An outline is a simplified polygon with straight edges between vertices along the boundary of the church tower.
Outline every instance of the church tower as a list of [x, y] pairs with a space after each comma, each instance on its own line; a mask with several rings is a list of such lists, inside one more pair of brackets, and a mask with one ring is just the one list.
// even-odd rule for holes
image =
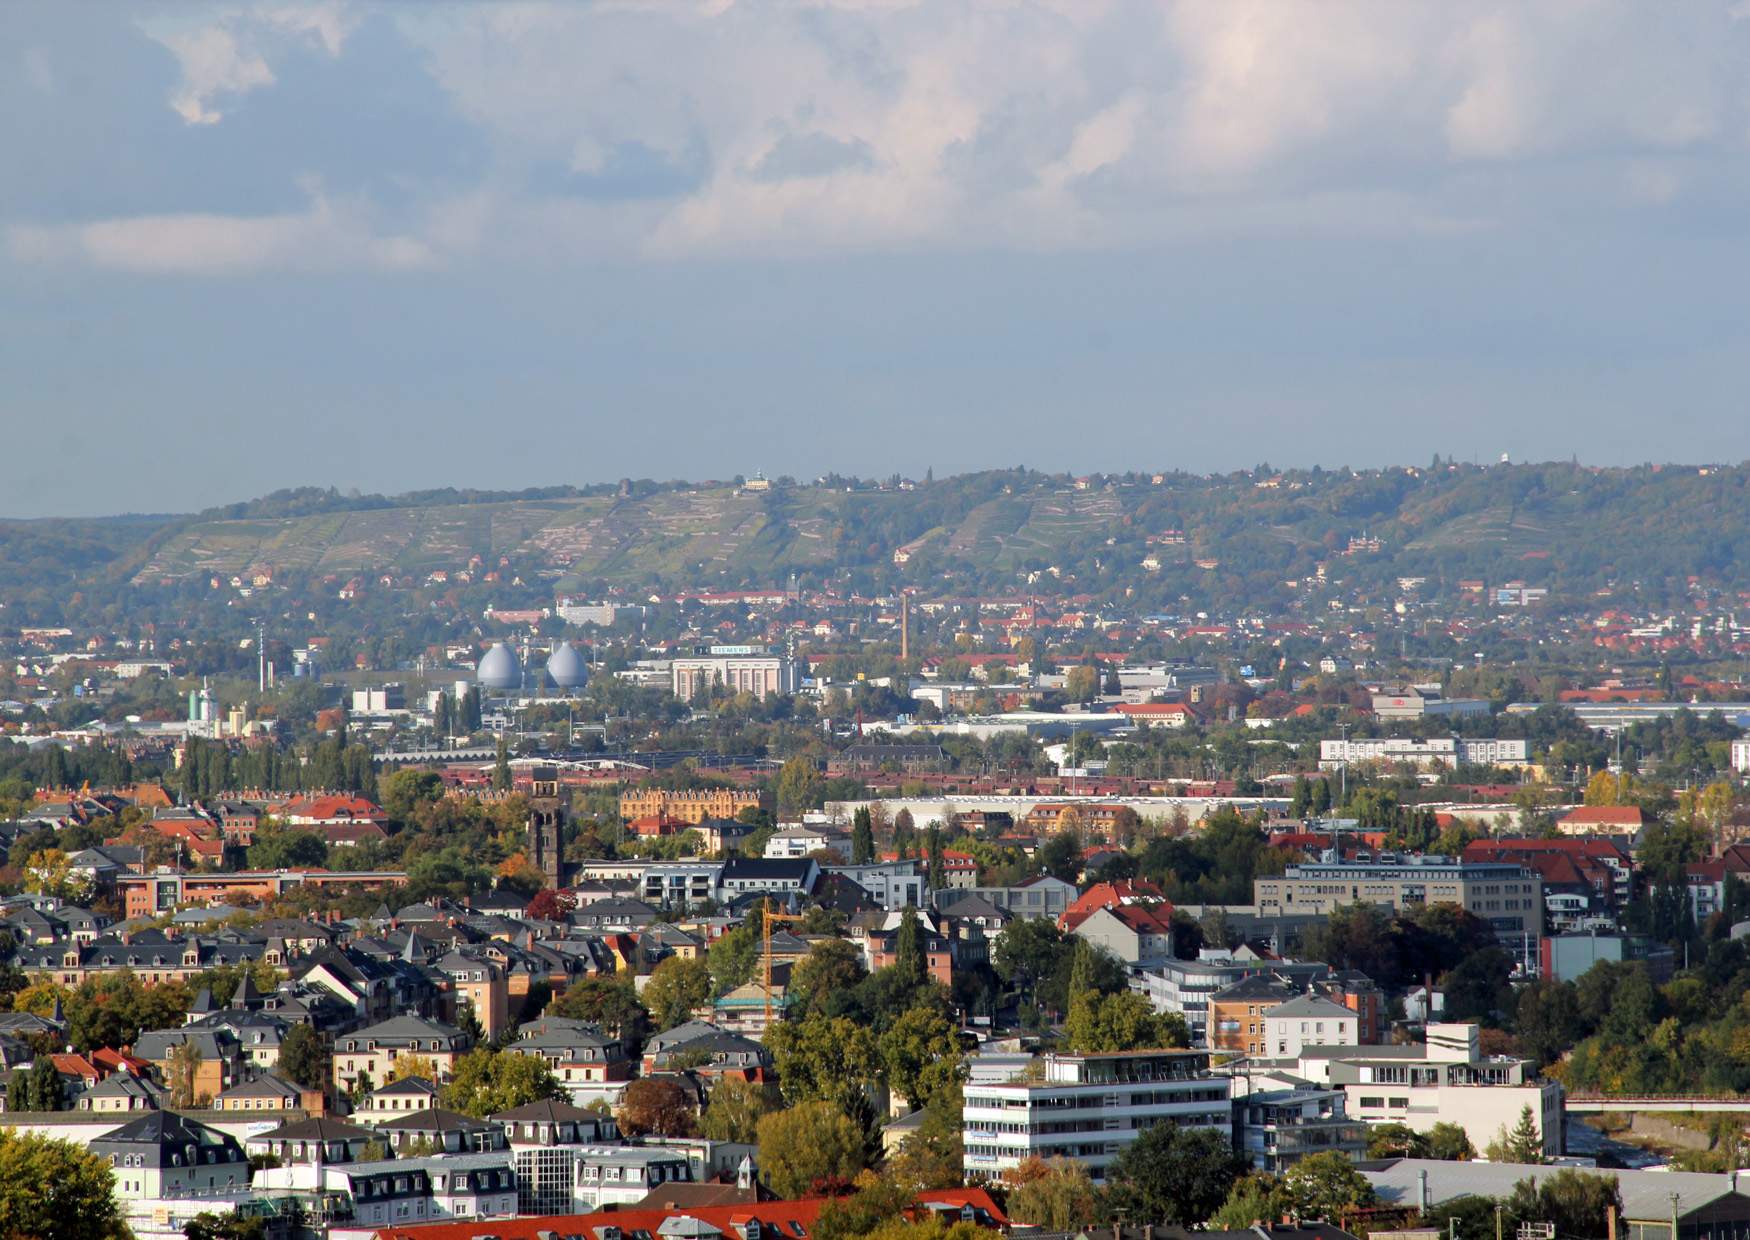
[[545, 887], [556, 888], [564, 885], [563, 849], [568, 809], [554, 768], [539, 768], [534, 774], [529, 805], [528, 830], [528, 854], [531, 864], [542, 873]]

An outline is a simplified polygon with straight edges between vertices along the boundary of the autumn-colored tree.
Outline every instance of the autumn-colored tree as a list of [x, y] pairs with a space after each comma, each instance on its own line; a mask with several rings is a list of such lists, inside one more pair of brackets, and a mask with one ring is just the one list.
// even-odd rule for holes
[[771, 1189], [784, 1199], [805, 1196], [818, 1181], [835, 1179], [849, 1182], [868, 1164], [863, 1128], [831, 1102], [811, 1101], [768, 1114], [759, 1121], [757, 1132], [761, 1168]]
[[1026, 1160], [1007, 1177], [1011, 1187], [1006, 1211], [1013, 1220], [1050, 1231], [1073, 1233], [1090, 1227], [1099, 1220], [1099, 1198], [1086, 1169], [1082, 1164], [1064, 1159], [1053, 1159], [1049, 1163], [1035, 1157]]
[[616, 1117], [620, 1131], [628, 1137], [655, 1136], [693, 1136], [697, 1130], [697, 1116], [686, 1090], [675, 1080], [658, 1077], [645, 1077], [630, 1082], [622, 1094]]
[[692, 1019], [694, 1011], [710, 1000], [714, 986], [710, 967], [705, 959], [671, 956], [657, 965], [643, 991], [642, 998], [659, 1030], [666, 1030]]
[[0, 1233], [10, 1237], [51, 1237], [55, 1240], [133, 1240], [121, 1211], [110, 1166], [73, 1143], [34, 1134], [19, 1135], [0, 1130]]
[[702, 1135], [712, 1140], [751, 1143], [757, 1140], [757, 1129], [760, 1119], [779, 1107], [781, 1099], [774, 1086], [737, 1077], [724, 1077], [713, 1086], [700, 1124]]
[[439, 1072], [435, 1061], [431, 1056], [402, 1052], [395, 1055], [383, 1081], [385, 1085], [411, 1078], [418, 1078], [435, 1083], [438, 1079]]

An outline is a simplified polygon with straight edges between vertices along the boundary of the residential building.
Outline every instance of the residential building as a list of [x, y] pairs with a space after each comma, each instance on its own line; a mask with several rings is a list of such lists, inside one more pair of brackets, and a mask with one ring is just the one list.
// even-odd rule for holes
[[1083, 919], [1073, 932], [1075, 936], [1104, 949], [1127, 965], [1145, 968], [1173, 955], [1173, 939], [1171, 905], [1119, 904], [1100, 908]]
[[1095, 1180], [1102, 1180], [1116, 1157], [1146, 1129], [1161, 1122], [1231, 1133], [1230, 1079], [1210, 1075], [1207, 1051], [1136, 1051], [1105, 1054], [1043, 1056], [1043, 1079], [988, 1083], [969, 1080], [965, 1087], [963, 1108], [964, 1170], [968, 1181], [1000, 1177], [1028, 1158], [1067, 1158], [1081, 1163]]
[[1265, 1018], [1268, 1012], [1298, 996], [1300, 989], [1284, 978], [1268, 972], [1245, 977], [1209, 997], [1205, 1041], [1209, 1049], [1233, 1052], [1250, 1056], [1268, 1055], [1269, 1042]]
[[695, 824], [707, 818], [734, 818], [742, 810], [760, 808], [760, 798], [757, 792], [736, 788], [676, 790], [649, 787], [628, 790], [620, 796], [620, 815], [626, 821], [649, 817], [675, 820]]
[[651, 905], [672, 909], [684, 909], [720, 899], [724, 863], [712, 861], [651, 862], [643, 871], [639, 887], [641, 899]]
[[336, 1038], [332, 1052], [332, 1072], [336, 1088], [350, 1091], [360, 1080], [375, 1083], [386, 1080], [398, 1056], [416, 1056], [431, 1061], [439, 1083], [449, 1080], [456, 1060], [470, 1048], [468, 1036], [455, 1027], [414, 1015], [403, 1015]]
[[232, 1136], [170, 1111], [152, 1110], [110, 1133], [86, 1142], [87, 1151], [111, 1167], [118, 1197], [133, 1200], [211, 1195], [247, 1188], [251, 1182], [248, 1161], [243, 1149]]
[[1365, 1156], [1367, 1124], [1346, 1114], [1346, 1096], [1342, 1090], [1302, 1088], [1264, 1090], [1234, 1099], [1236, 1145], [1256, 1170], [1279, 1175], [1309, 1155], [1338, 1151], [1357, 1161]]
[[1317, 995], [1300, 995], [1265, 1011], [1262, 1018], [1266, 1054], [1275, 1057], [1298, 1057], [1304, 1047], [1322, 1045], [1356, 1046], [1360, 1044], [1358, 1015], [1349, 1008]]
[[821, 868], [813, 859], [775, 860], [732, 857], [723, 863], [720, 884], [723, 901], [728, 902], [747, 895], [763, 895], [781, 897], [792, 895], [803, 896], [813, 891], [820, 878]]
[[967, 894], [978, 896], [1013, 916], [1027, 919], [1040, 918], [1058, 919], [1078, 896], [1078, 887], [1053, 876], [1042, 875], [1011, 887], [976, 887], [967, 889]]
[[885, 911], [898, 911], [908, 906], [921, 907], [926, 902], [927, 878], [918, 861], [908, 859], [849, 865], [825, 865], [825, 874], [841, 876], [857, 884]]

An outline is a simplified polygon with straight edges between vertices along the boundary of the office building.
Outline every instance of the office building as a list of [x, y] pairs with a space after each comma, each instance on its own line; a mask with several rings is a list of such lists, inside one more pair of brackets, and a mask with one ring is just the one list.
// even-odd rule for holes
[[1325, 862], [1290, 865], [1283, 875], [1254, 879], [1256, 911], [1262, 916], [1302, 913], [1326, 915], [1340, 906], [1361, 902], [1379, 905], [1397, 911], [1412, 911], [1434, 904], [1455, 904], [1488, 922], [1510, 950], [1533, 951], [1542, 935], [1543, 899], [1541, 878], [1526, 867], [1513, 863], [1469, 862], [1433, 855], [1383, 859], [1372, 862]]
[[1148, 1127], [1162, 1123], [1232, 1132], [1231, 1079], [1210, 1075], [1208, 1053], [1199, 1051], [1141, 1051], [1098, 1054], [1048, 1054], [1043, 1057], [1043, 1079], [981, 1082], [976, 1070], [965, 1086], [963, 1110], [964, 1173], [969, 1181], [1001, 1177], [1029, 1158], [1067, 1158], [1082, 1164], [1094, 1180], [1102, 1180], [1116, 1157]]

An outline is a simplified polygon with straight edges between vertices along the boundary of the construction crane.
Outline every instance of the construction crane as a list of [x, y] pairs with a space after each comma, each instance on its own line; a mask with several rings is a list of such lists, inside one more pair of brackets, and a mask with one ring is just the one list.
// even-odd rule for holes
[[763, 934], [763, 956], [764, 1022], [762, 1032], [771, 1028], [772, 1018], [772, 927], [774, 922], [799, 923], [806, 919], [802, 914], [773, 912], [768, 899], [764, 911]]

